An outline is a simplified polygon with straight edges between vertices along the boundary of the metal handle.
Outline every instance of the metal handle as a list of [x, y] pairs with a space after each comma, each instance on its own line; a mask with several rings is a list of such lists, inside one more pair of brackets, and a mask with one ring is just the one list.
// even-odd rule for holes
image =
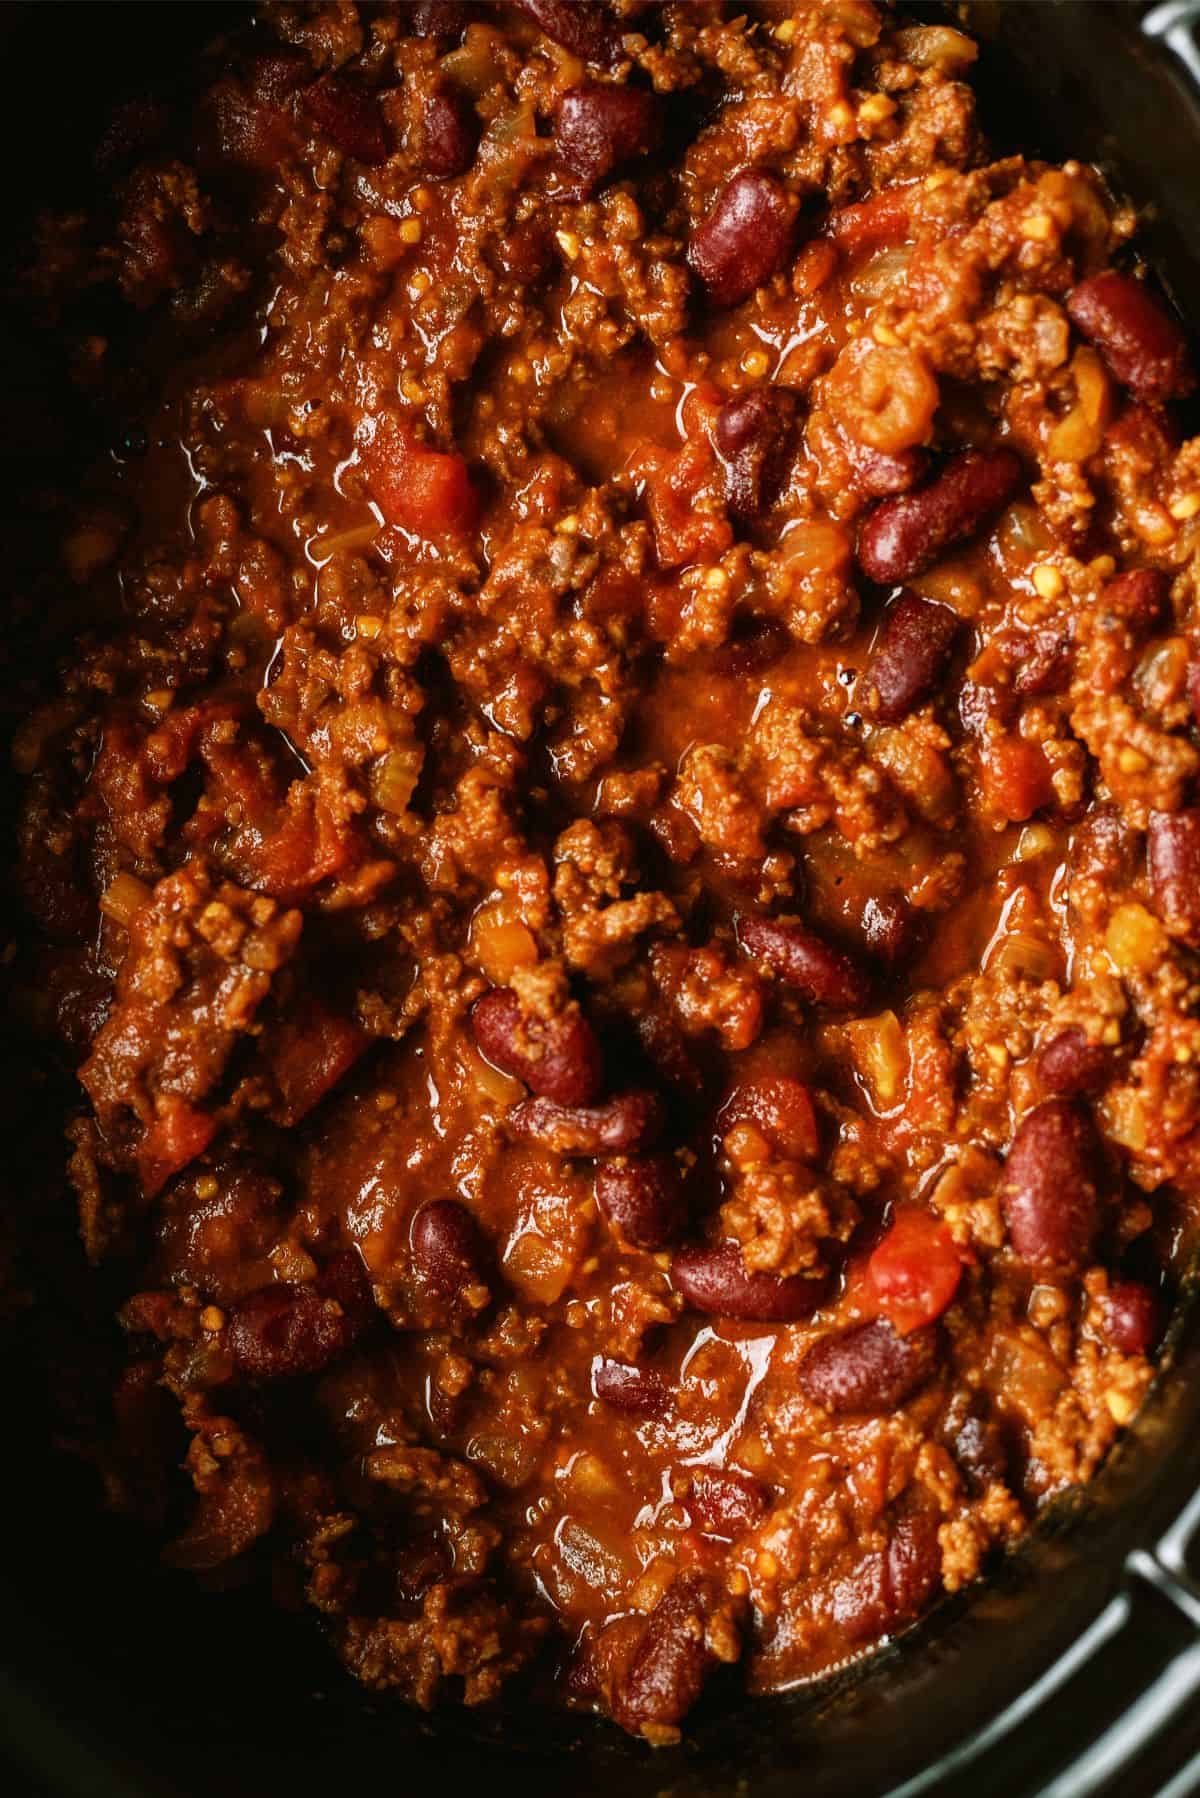
[[1144, 16], [1141, 27], [1145, 35], [1161, 43], [1182, 67], [1196, 87], [1200, 90], [1200, 0], [1163, 0]]

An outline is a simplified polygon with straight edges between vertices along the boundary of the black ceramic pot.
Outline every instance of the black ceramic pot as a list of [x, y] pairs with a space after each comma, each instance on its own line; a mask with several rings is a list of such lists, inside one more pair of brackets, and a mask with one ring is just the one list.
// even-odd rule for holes
[[[251, 1592], [206, 1596], [156, 1566], [151, 1546], [97, 1512], [94, 1484], [47, 1444], [26, 1317], [0, 1347], [6, 1469], [0, 1488], [0, 1751], [11, 1765], [4, 1791], [82, 1798], [322, 1798], [332, 1793], [519, 1789], [530, 1798], [562, 1793], [685, 1798], [870, 1798], [903, 1794], [1178, 1798], [1200, 1787], [1200, 1307], [1183, 1305], [1151, 1400], [1100, 1478], [984, 1586], [949, 1603], [900, 1641], [841, 1679], [761, 1702], [718, 1691], [692, 1719], [683, 1746], [654, 1753], [607, 1726], [570, 1718], [457, 1714], [426, 1720], [368, 1698], [341, 1673], [306, 1620], [277, 1614]], [[997, 146], [1094, 159], [1151, 217], [1144, 240], [1184, 311], [1200, 320], [1200, 95], [1181, 59], [1200, 0], [1170, 0], [1152, 10], [1118, 0], [981, 0], [962, 9], [986, 46], [980, 69], [982, 113]], [[1, 127], [11, 240], [23, 206], [71, 189], [87, 134], [112, 94], [158, 71], [168, 84], [196, 44], [236, 6], [99, 4], [0, 5], [6, 72]], [[60, 1151], [40, 1141], [32, 1107], [5, 1164], [9, 1178], [20, 1178], [20, 1158]], [[9, 1045], [14, 1079], [24, 1063], [20, 1045]]]

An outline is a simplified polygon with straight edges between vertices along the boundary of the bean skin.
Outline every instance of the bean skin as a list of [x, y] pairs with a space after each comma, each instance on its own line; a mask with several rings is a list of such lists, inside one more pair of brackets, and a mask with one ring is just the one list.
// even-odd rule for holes
[[558, 155], [567, 167], [590, 188], [607, 178], [617, 167], [652, 151], [661, 139], [661, 107], [650, 92], [640, 89], [597, 85], [571, 89], [563, 95], [557, 113], [554, 136]]
[[776, 497], [786, 475], [790, 434], [795, 414], [795, 397], [781, 389], [760, 388], [728, 400], [718, 413], [714, 430], [715, 442], [725, 467], [725, 495], [728, 508], [737, 519], [752, 520]]
[[449, 89], [431, 96], [426, 108], [423, 123], [422, 172], [437, 178], [452, 178], [463, 173], [473, 165], [480, 134], [480, 121], [474, 105], [466, 94]]
[[583, 60], [609, 66], [620, 58], [621, 46], [615, 18], [600, 0], [514, 0], [514, 5], [530, 19], [546, 36]]
[[696, 1572], [683, 1572], [659, 1601], [650, 1617], [626, 1673], [614, 1695], [614, 1715], [622, 1726], [635, 1732], [647, 1725], [677, 1726], [699, 1698], [705, 1679], [716, 1660], [706, 1640], [707, 1618], [721, 1603], [722, 1592], [715, 1582]]
[[627, 1154], [649, 1147], [661, 1132], [664, 1116], [662, 1102], [650, 1089], [633, 1089], [594, 1107], [566, 1107], [544, 1098], [529, 1099], [516, 1107], [506, 1121], [508, 1132], [518, 1140], [534, 1143], [562, 1156], [589, 1156]]
[[745, 954], [766, 963], [776, 977], [814, 1003], [855, 1009], [869, 998], [869, 981], [851, 959], [798, 921], [741, 916], [735, 921], [738, 944]]
[[1101, 594], [1101, 603], [1105, 610], [1114, 613], [1140, 635], [1148, 634], [1161, 622], [1168, 606], [1170, 587], [1169, 577], [1161, 570], [1144, 568], [1126, 571], [1105, 584]]
[[1200, 947], [1200, 808], [1189, 808], [1175, 812], [1152, 812], [1148, 820], [1147, 841], [1150, 884], [1157, 910], [1168, 931], [1194, 947]]
[[375, 1307], [359, 1256], [349, 1251], [335, 1258], [313, 1284], [282, 1282], [252, 1292], [232, 1309], [226, 1341], [238, 1373], [258, 1383], [318, 1373], [350, 1348], [366, 1326]]
[[597, 1357], [592, 1363], [592, 1391], [596, 1398], [617, 1409], [639, 1417], [650, 1418], [662, 1416], [670, 1407], [670, 1392], [662, 1378], [651, 1370], [635, 1364], [626, 1364], [607, 1357]]
[[595, 1194], [598, 1207], [607, 1221], [633, 1246], [648, 1251], [658, 1251], [677, 1239], [686, 1225], [687, 1213], [679, 1170], [673, 1157], [662, 1154], [653, 1156], [638, 1156], [598, 1166], [595, 1179]]
[[386, 160], [391, 150], [385, 118], [375, 95], [339, 74], [325, 74], [303, 91], [300, 102], [322, 133], [330, 138], [346, 154], [368, 164], [377, 164]]
[[693, 1524], [705, 1533], [731, 1540], [757, 1524], [766, 1513], [769, 1501], [767, 1492], [761, 1482], [749, 1475], [734, 1469], [702, 1469], [693, 1474], [686, 1504]]
[[1195, 385], [1195, 374], [1183, 329], [1146, 284], [1113, 270], [1107, 270], [1075, 286], [1067, 300], [1067, 313], [1077, 330], [1097, 348], [1115, 377], [1140, 401], [1162, 403], [1188, 394]]
[[912, 958], [923, 944], [927, 931], [926, 917], [914, 908], [903, 894], [880, 894], [869, 897], [864, 905], [859, 924], [863, 942], [870, 954], [890, 970], [901, 966]]
[[590, 1106], [598, 1096], [602, 1079], [602, 1058], [593, 1028], [574, 1005], [548, 1020], [526, 1014], [512, 988], [493, 989], [478, 1000], [471, 1013], [471, 1029], [480, 1051], [500, 1070], [524, 1081], [536, 1095], [567, 1107]]
[[1043, 630], [1027, 635], [1017, 649], [1018, 660], [1013, 677], [1012, 690], [1019, 698], [1061, 691], [1069, 684], [1072, 662], [1072, 645], [1069, 635], [1053, 630]]
[[895, 1410], [936, 1372], [938, 1335], [933, 1327], [923, 1327], [901, 1337], [884, 1318], [877, 1318], [822, 1340], [808, 1353], [799, 1370], [799, 1383], [806, 1396], [836, 1415], [851, 1413], [883, 1414]]
[[808, 1088], [791, 1075], [767, 1075], [741, 1082], [733, 1090], [719, 1111], [716, 1121], [718, 1135], [725, 1138], [740, 1124], [749, 1123], [768, 1139], [778, 1153], [785, 1158], [811, 1162], [816, 1160], [820, 1146], [818, 1121]]
[[785, 627], [776, 620], [756, 620], [752, 627], [733, 637], [714, 653], [713, 666], [718, 673], [733, 678], [742, 678], [761, 673], [778, 662], [791, 646], [792, 639]]
[[746, 1268], [739, 1245], [731, 1240], [712, 1246], [691, 1246], [676, 1253], [671, 1268], [672, 1281], [691, 1308], [709, 1316], [783, 1323], [807, 1319], [823, 1300], [828, 1286], [824, 1280], [751, 1271]]
[[1161, 1337], [1164, 1319], [1164, 1309], [1160, 1294], [1140, 1281], [1126, 1280], [1115, 1282], [1104, 1296], [1101, 1309], [1103, 1334], [1111, 1346], [1123, 1354], [1145, 1356], [1152, 1352]]
[[415, 0], [404, 16], [403, 23], [410, 34], [420, 37], [454, 37], [460, 34], [468, 19], [471, 7], [463, 0]]
[[948, 548], [970, 537], [1007, 503], [1021, 482], [1021, 464], [1013, 452], [1002, 448], [989, 451], [968, 450], [954, 457], [923, 487], [881, 502], [869, 514], [858, 533], [857, 560], [864, 574], [879, 585], [896, 585], [924, 571]]
[[777, 180], [761, 171], [746, 170], [733, 177], [703, 221], [691, 231], [686, 261], [705, 286], [710, 301], [718, 307], [730, 307], [747, 298], [780, 267], [790, 249], [798, 202]]
[[1001, 1200], [1013, 1252], [1028, 1266], [1039, 1271], [1077, 1271], [1086, 1260], [1097, 1222], [1098, 1194], [1094, 1174], [1097, 1143], [1091, 1119], [1076, 1100], [1057, 1096], [1042, 1103], [1027, 1114], [1016, 1131], [1006, 1162]]
[[865, 498], [882, 499], [908, 492], [920, 481], [928, 470], [930, 459], [925, 449], [911, 447], [902, 451], [887, 453], [860, 443], [848, 433], [841, 433], [842, 446], [853, 475], [853, 484], [856, 491]]
[[472, 1213], [456, 1200], [443, 1199], [426, 1203], [415, 1214], [411, 1225], [410, 1240], [414, 1262], [433, 1288], [445, 1297], [454, 1297], [465, 1285], [486, 1284], [487, 1249]]
[[851, 1642], [871, 1641], [915, 1618], [936, 1592], [941, 1580], [941, 1557], [935, 1516], [916, 1511], [897, 1520], [885, 1550], [865, 1556], [855, 1569], [834, 1587], [830, 1607], [834, 1618]]
[[928, 696], [945, 668], [961, 628], [961, 619], [949, 608], [905, 591], [889, 610], [866, 672], [877, 692], [876, 715], [885, 723], [895, 723], [904, 717]]
[[1042, 1087], [1049, 1093], [1065, 1096], [1098, 1091], [1106, 1085], [1112, 1074], [1114, 1062], [1113, 1050], [1109, 1046], [1091, 1041], [1079, 1026], [1069, 1026], [1044, 1045], [1038, 1053], [1037, 1070]]

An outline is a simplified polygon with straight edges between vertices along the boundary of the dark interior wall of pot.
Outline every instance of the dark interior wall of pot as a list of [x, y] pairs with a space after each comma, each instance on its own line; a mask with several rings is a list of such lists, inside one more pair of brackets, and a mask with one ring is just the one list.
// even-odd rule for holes
[[[1031, 1794], [1078, 1763], [1122, 1714], [1127, 1737], [1087, 1791], [1155, 1792], [1200, 1746], [1200, 1718], [1169, 1702], [1173, 1679], [1186, 1687], [1197, 1641], [1185, 1604], [1153, 1554], [1200, 1484], [1200, 1335], [1194, 1314], [1178, 1329], [1174, 1362], [1134, 1434], [1078, 1515], [1044, 1535], [977, 1600], [945, 1607], [910, 1640], [846, 1682], [748, 1707], [729, 1688], [700, 1714], [685, 1746], [656, 1756], [608, 1730], [572, 1719], [467, 1717], [441, 1725], [366, 1699], [342, 1677], [308, 1622], [271, 1611], [252, 1590], [208, 1597], [158, 1568], [149, 1544], [97, 1511], [94, 1481], [46, 1443], [40, 1391], [32, 1372], [35, 1321], [19, 1317], [0, 1356], [8, 1455], [0, 1502], [5, 1552], [0, 1559], [0, 1723], [10, 1754], [45, 1791], [131, 1798], [257, 1797], [266, 1790], [305, 1796], [377, 1782], [478, 1791], [486, 1780], [538, 1793], [733, 1794], [869, 1798], [942, 1763], [926, 1790]], [[984, 114], [998, 143], [1102, 160], [1136, 201], [1157, 206], [1148, 241], [1184, 309], [1200, 318], [1200, 225], [1194, 175], [1200, 164], [1200, 109], [1137, 33], [1139, 7], [1074, 0], [969, 7], [987, 47], [981, 77]], [[10, 246], [20, 240], [22, 203], [60, 197], [86, 181], [88, 137], [113, 96], [159, 74], [169, 83], [232, 7], [117, 4], [8, 6], [0, 14], [10, 78], [0, 122], [9, 174]], [[36, 1104], [22, 1094], [10, 1109], [14, 1134], [5, 1162], [9, 1183], [61, 1148], [38, 1130]], [[22, 1045], [8, 1044], [7, 1069], [13, 1092], [30, 1076]], [[972, 1732], [991, 1723], [996, 1740], [966, 1751]], [[1028, 1717], [995, 1724], [1024, 1694]], [[1163, 1556], [1189, 1560], [1179, 1533]]]

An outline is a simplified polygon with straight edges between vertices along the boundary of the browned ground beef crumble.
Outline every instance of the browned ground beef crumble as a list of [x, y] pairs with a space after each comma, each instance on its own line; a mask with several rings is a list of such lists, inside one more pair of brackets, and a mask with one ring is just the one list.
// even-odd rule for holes
[[124, 105], [97, 150], [104, 202], [44, 219], [20, 286], [40, 330], [69, 347], [79, 396], [122, 428], [82, 486], [44, 498], [40, 592], [71, 628], [55, 691], [19, 728], [22, 1015], [79, 1070], [67, 1149], [88, 1263], [118, 1298], [125, 1359], [101, 1414], [73, 1432], [114, 1498], [164, 1534], [169, 1563], [208, 1578], [255, 1567], [314, 1607], [351, 1673], [423, 1705], [535, 1688], [668, 1742], [720, 1662], [765, 1693], [837, 1667], [968, 1582], [1056, 1496], [1090, 1478], [1144, 1396], [1200, 1184], [1200, 440], [1179, 440], [1192, 375], [1185, 338], [1127, 247], [1135, 223], [1088, 166], [988, 159], [966, 83], [976, 47], [953, 28], [903, 24], [866, 0], [360, 5], [269, 5], [198, 63], [195, 106]]

